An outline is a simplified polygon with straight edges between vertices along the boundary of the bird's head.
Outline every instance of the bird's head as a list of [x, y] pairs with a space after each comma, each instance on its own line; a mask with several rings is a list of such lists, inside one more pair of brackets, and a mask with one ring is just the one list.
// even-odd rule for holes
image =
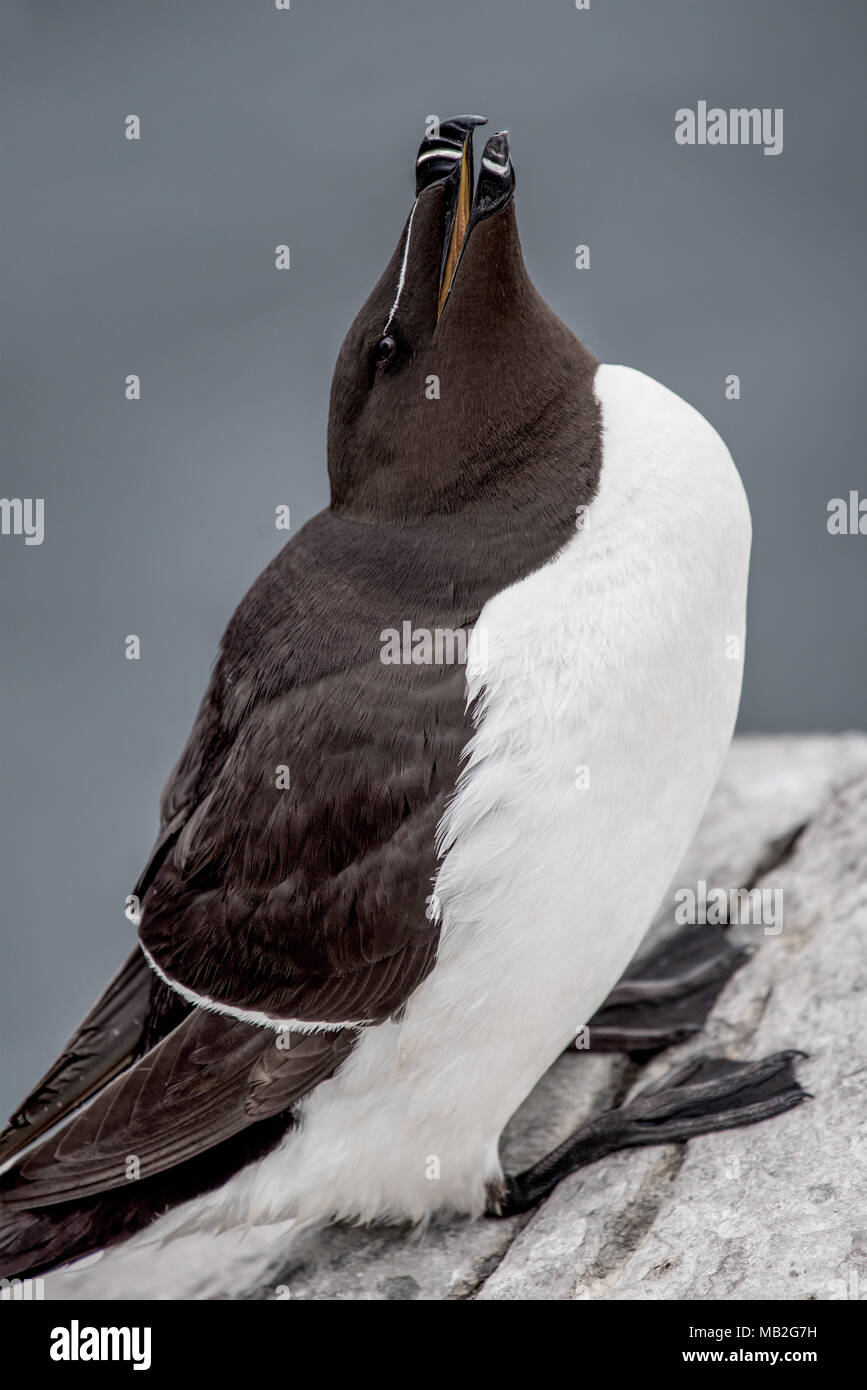
[[328, 435], [328, 461], [333, 508], [353, 515], [396, 520], [456, 510], [544, 448], [558, 448], [558, 411], [553, 408], [593, 359], [539, 296], [528, 277], [518, 236], [514, 206], [515, 179], [506, 131], [495, 134], [484, 146], [478, 180], [474, 183], [473, 130], [484, 118], [465, 116], [445, 121], [422, 141], [416, 161], [416, 198], [391, 261], [350, 328], [339, 353], [332, 385]]

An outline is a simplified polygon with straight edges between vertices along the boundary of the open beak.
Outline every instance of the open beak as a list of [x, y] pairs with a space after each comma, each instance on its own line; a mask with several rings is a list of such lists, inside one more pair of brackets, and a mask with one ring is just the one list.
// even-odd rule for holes
[[439, 292], [437, 316], [439, 318], [448, 295], [463, 245], [470, 218], [473, 183], [473, 168], [472, 131], [469, 131], [464, 141], [459, 164], [454, 173], [457, 178], [457, 191], [454, 200], [450, 198], [451, 208], [451, 228], [444, 241], [444, 255]]
[[485, 124], [487, 119], [477, 116], [463, 116], [440, 123], [438, 135], [427, 137], [420, 146], [416, 162], [416, 195], [436, 183], [444, 184], [444, 230], [437, 312], [438, 322], [449, 295], [464, 246], [474, 225], [506, 204], [513, 193], [515, 180], [510, 158], [507, 132], [498, 132], [485, 145], [478, 184], [474, 193], [473, 134], [475, 126]]

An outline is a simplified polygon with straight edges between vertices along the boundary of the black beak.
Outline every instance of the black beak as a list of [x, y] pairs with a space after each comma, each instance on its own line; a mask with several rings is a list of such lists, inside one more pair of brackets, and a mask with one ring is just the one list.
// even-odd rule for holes
[[438, 319], [446, 302], [467, 236], [476, 223], [506, 204], [514, 191], [515, 180], [510, 158], [507, 132], [499, 132], [486, 143], [479, 180], [474, 195], [473, 132], [475, 127], [486, 123], [486, 119], [478, 116], [462, 116], [440, 123], [438, 134], [427, 137], [422, 142], [416, 160], [416, 196], [437, 182], [444, 185], [444, 226], [438, 302]]
[[513, 194], [515, 186], [515, 177], [509, 151], [508, 131], [500, 131], [489, 139], [483, 152], [479, 177], [468, 232], [480, 220], [505, 206]]
[[462, 157], [468, 142], [470, 146], [470, 158], [472, 158], [472, 132], [475, 126], [487, 124], [486, 118], [471, 115], [452, 118], [440, 123], [438, 134], [425, 137], [420, 146], [416, 160], [416, 196], [435, 183], [446, 179], [459, 171]]

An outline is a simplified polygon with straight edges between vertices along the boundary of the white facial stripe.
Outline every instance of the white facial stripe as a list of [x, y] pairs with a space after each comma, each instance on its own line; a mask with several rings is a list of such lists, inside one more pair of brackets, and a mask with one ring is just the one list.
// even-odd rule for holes
[[387, 333], [396, 311], [404, 284], [411, 232], [414, 215], [417, 205], [417, 198], [412, 208], [407, 228], [405, 244], [395, 298], [385, 325], [383, 329], [383, 336]]
[[502, 164], [496, 162], [486, 157], [482, 158], [482, 166], [492, 172], [501, 175], [507, 172], [509, 167], [508, 163]]

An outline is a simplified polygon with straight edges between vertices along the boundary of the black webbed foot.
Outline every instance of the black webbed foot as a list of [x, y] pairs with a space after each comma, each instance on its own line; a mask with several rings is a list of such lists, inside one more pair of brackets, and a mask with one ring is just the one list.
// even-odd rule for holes
[[750, 950], [733, 946], [721, 928], [688, 926], [633, 965], [589, 1022], [589, 1051], [621, 1051], [645, 1055], [682, 1041], [700, 1030], [724, 985], [750, 956]]
[[794, 1061], [806, 1055], [797, 1051], [783, 1051], [756, 1062], [741, 1062], [705, 1056], [693, 1057], [644, 1090], [625, 1106], [603, 1113], [576, 1131], [566, 1142], [541, 1161], [517, 1176], [505, 1179], [504, 1187], [494, 1196], [488, 1215], [504, 1217], [527, 1211], [550, 1194], [565, 1176], [620, 1149], [688, 1140], [693, 1136], [755, 1123], [795, 1107], [809, 1097], [795, 1078]]

